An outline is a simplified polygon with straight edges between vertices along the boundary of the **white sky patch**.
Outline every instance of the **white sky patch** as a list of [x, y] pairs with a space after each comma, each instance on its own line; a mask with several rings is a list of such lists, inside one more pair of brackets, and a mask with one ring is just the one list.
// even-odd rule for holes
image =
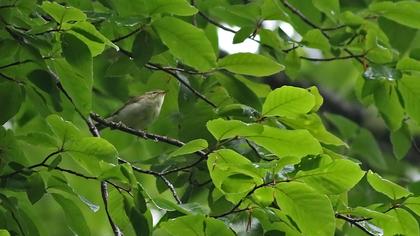
[[[242, 52], [246, 52], [255, 53], [257, 52], [259, 47], [259, 43], [254, 41], [250, 39], [246, 39], [244, 42], [237, 44], [233, 44], [233, 39], [235, 35], [235, 34], [232, 33], [219, 28], [218, 29], [218, 39], [219, 47], [223, 50], [230, 54]], [[239, 29], [239, 27], [234, 27], [226, 25], [223, 25], [236, 31], [240, 30]], [[254, 38], [259, 41], [259, 36], [258, 35]]]

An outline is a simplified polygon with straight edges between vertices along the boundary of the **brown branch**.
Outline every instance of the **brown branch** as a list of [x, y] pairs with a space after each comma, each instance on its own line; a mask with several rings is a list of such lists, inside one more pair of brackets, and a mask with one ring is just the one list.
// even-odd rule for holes
[[315, 61], [324, 62], [329, 61], [342, 60], [351, 59], [355, 58], [356, 59], [365, 57], [365, 54], [361, 54], [357, 55], [352, 54], [352, 55], [338, 57], [324, 58], [309, 58], [311, 57], [300, 56], [300, 58], [306, 60], [311, 61]]
[[352, 225], [356, 226], [358, 228], [367, 234], [368, 235], [373, 236], [376, 234], [371, 233], [369, 230], [364, 227], [358, 222], [361, 222], [357, 220], [342, 214], [337, 213], [335, 216], [336, 218], [341, 219], [346, 221]]
[[[318, 26], [314, 23], [308, 18], [298, 9], [296, 8], [292, 5], [286, 0], [282, 0], [283, 5], [287, 8], [294, 14], [298, 16], [303, 22], [315, 29], [319, 29], [324, 36], [328, 39], [330, 39], [330, 37], [322, 28]], [[353, 54], [350, 50], [346, 48], [346, 49], [343, 50], [346, 52], [360, 63], [364, 66], [364, 62], [358, 57]], [[344, 59], [348, 59], [350, 58], [346, 58]]]
[[[95, 113], [91, 113], [90, 116], [92, 119], [100, 124], [110, 128], [113, 129], [119, 130], [126, 133], [131, 134], [144, 139], [149, 139], [157, 141], [166, 143], [174, 146], [181, 147], [185, 145], [182, 141], [172, 138], [165, 136], [160, 135], [147, 132], [142, 130], [138, 130], [128, 127], [120, 122], [116, 122], [108, 121], [101, 117], [97, 114]], [[196, 154], [201, 157], [201, 158], [206, 159], [207, 157], [206, 153], [202, 151], [198, 151], [194, 153]]]

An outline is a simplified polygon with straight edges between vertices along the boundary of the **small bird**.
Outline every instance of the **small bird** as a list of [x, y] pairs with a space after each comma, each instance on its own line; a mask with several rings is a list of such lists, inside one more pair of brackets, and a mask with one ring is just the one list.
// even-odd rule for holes
[[[119, 109], [108, 117], [106, 119], [107, 121], [120, 122], [127, 126], [131, 128], [144, 130], [145, 129], [154, 122], [159, 115], [166, 93], [166, 91], [160, 90], [156, 90], [154, 91], [150, 91], [140, 96], [133, 97]], [[97, 128], [100, 129], [105, 128], [105, 127], [97, 124]]]

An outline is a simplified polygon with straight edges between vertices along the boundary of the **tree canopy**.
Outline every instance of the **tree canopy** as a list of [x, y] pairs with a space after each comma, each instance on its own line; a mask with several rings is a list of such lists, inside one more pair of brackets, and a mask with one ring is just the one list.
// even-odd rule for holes
[[[419, 235], [420, 200], [418, 135], [420, 131], [420, 9], [420, 1], [340, 0], [79, 0], [41, 1], [31, 0], [0, 0], [0, 199], [0, 235], [169, 235], [178, 236], [201, 235], [309, 235], [313, 236], [344, 235]], [[168, 91], [158, 120], [145, 130], [137, 130], [105, 118], [134, 96], [156, 89]], [[249, 42], [259, 45], [256, 52], [244, 46], [239, 53], [221, 47], [221, 32], [231, 33], [233, 45]], [[95, 127], [99, 124], [108, 128], [101, 130]]]

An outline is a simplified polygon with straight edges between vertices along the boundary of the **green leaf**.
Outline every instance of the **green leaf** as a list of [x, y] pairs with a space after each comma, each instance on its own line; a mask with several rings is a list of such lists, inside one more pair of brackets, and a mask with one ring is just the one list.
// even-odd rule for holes
[[202, 150], [208, 147], [208, 144], [206, 140], [202, 139], [198, 139], [190, 141], [183, 146], [179, 148], [173, 152], [169, 154], [169, 157], [174, 157], [182, 155], [190, 154], [200, 150]]
[[327, 144], [339, 146], [348, 146], [343, 141], [331, 133], [327, 131], [320, 118], [317, 114], [313, 113], [312, 114], [302, 115], [297, 117], [291, 118], [285, 118], [287, 117], [280, 118], [281, 122], [290, 127], [296, 129], [304, 129], [308, 130], [311, 134], [321, 142]]
[[73, 69], [77, 71], [86, 78], [87, 82], [93, 80], [93, 63], [92, 56], [88, 47], [84, 42], [72, 34], [65, 33], [61, 35], [61, 43], [64, 57], [69, 64], [73, 66]]
[[24, 141], [30, 144], [35, 145], [43, 146], [48, 147], [59, 147], [59, 145], [56, 139], [48, 134], [46, 133], [36, 132], [33, 132], [29, 133], [24, 136], [20, 136], [19, 139]]
[[172, 54], [182, 60], [184, 63], [193, 67], [200, 71], [208, 71], [216, 66], [216, 57], [210, 42], [202, 30], [177, 18], [167, 16], [155, 21], [154, 21], [152, 25], [159, 35], [163, 42], [169, 49]]
[[377, 191], [384, 194], [390, 198], [394, 200], [396, 200], [411, 195], [412, 193], [406, 189], [388, 180], [383, 178], [379, 175], [369, 170], [368, 174], [367, 175], [367, 179], [370, 185]]
[[51, 194], [56, 202], [61, 206], [66, 216], [66, 220], [68, 224], [72, 231], [79, 235], [91, 235], [90, 230], [85, 218], [81, 210], [78, 205], [74, 203], [71, 199], [65, 197], [59, 194], [55, 193]]
[[45, 184], [42, 178], [39, 173], [33, 173], [28, 179], [28, 187], [26, 193], [31, 203], [34, 204], [41, 199], [46, 192], [45, 185]]
[[77, 155], [87, 159], [94, 157], [98, 160], [102, 160], [106, 162], [116, 164], [118, 155], [117, 151], [113, 145], [106, 140], [101, 138], [95, 137], [85, 137], [79, 139], [68, 142], [64, 145], [64, 150], [73, 154], [77, 154]]
[[343, 160], [338, 159], [331, 162], [331, 163], [312, 170], [306, 171], [299, 171], [296, 175], [294, 179], [299, 180], [304, 182], [313, 188], [322, 193], [331, 195], [343, 193], [353, 188], [361, 179], [365, 173], [360, 169], [359, 165], [349, 160], [341, 159]]
[[408, 199], [404, 201], [403, 206], [407, 207], [408, 208], [412, 211], [419, 216], [420, 216], [420, 197], [409, 197]]
[[322, 153], [322, 148], [318, 141], [306, 130], [288, 130], [264, 126], [264, 131], [260, 134], [248, 136], [248, 139], [252, 140], [257, 144], [263, 147], [277, 155], [280, 158], [288, 156], [292, 156], [301, 158], [307, 155], [316, 155]]
[[374, 97], [375, 103], [385, 122], [391, 131], [396, 131], [401, 127], [404, 116], [404, 110], [401, 105], [399, 100], [399, 96], [394, 86], [388, 83], [382, 83], [381, 85], [376, 87], [374, 91]]
[[[169, 221], [164, 222], [160, 224], [158, 230], [164, 231], [163, 232], [161, 233], [156, 231], [156, 235], [160, 235], [183, 236], [189, 235], [200, 236], [205, 236], [204, 229], [204, 222], [205, 218], [201, 215], [189, 215], [187, 216], [178, 217]], [[165, 232], [167, 234], [162, 234]]]
[[396, 208], [387, 212], [386, 215], [388, 215], [394, 218], [394, 219], [390, 225], [387, 221], [382, 226], [386, 235], [420, 235], [419, 225], [415, 217], [411, 214], [405, 210], [401, 208]]
[[237, 53], [226, 56], [218, 61], [218, 66], [231, 72], [236, 73], [255, 76], [266, 76], [274, 74], [279, 72], [283, 70], [284, 66], [267, 57], [258, 54], [246, 53]]
[[235, 151], [228, 149], [220, 149], [210, 154], [207, 162], [207, 166], [212, 180], [215, 186], [224, 193], [229, 201], [236, 203], [250, 192], [254, 187], [263, 183], [263, 176], [262, 170], [257, 169], [249, 160]]
[[338, 18], [338, 16], [340, 12], [340, 5], [339, 0], [312, 0], [313, 5], [319, 10], [323, 12], [327, 15], [334, 20], [334, 19]]
[[258, 124], [248, 124], [241, 121], [235, 120], [226, 120], [219, 118], [214, 120], [208, 121], [206, 125], [211, 134], [218, 140], [224, 140], [222, 139], [232, 138], [236, 136], [243, 136], [245, 137], [260, 134], [264, 129], [262, 125]]
[[64, 25], [70, 30], [66, 32], [74, 35], [84, 42], [89, 48], [93, 57], [97, 56], [104, 51], [105, 45], [112, 47], [118, 51], [119, 47], [113, 43], [106, 37], [96, 29], [94, 25], [89, 22], [78, 22], [74, 24], [68, 24]]
[[[279, 50], [283, 48], [284, 46], [284, 40], [275, 32], [270, 30], [264, 29], [260, 29], [259, 34], [261, 39], [261, 43], [265, 45], [267, 45], [275, 49]], [[268, 0], [271, 1], [273, 0]]]
[[92, 77], [87, 77], [76, 72], [71, 65], [67, 63], [64, 59], [56, 59], [51, 62], [60, 81], [66, 91], [72, 99], [78, 109], [80, 109], [83, 114], [86, 115], [91, 111], [92, 95], [92, 86], [93, 82]]
[[63, 6], [55, 2], [52, 2], [44, 1], [41, 6], [43, 10], [54, 18], [54, 20], [60, 24], [67, 22], [74, 21], [85, 21], [87, 18], [86, 14], [84, 13], [80, 10], [76, 8], [67, 6]]
[[0, 236], [10, 236], [10, 234], [7, 230], [3, 229], [0, 229]]
[[54, 114], [47, 117], [47, 122], [55, 134], [63, 143], [80, 138], [81, 137], [81, 133], [79, 129], [70, 122], [68, 121], [63, 120], [63, 118], [57, 115]]
[[236, 235], [223, 221], [212, 218], [206, 218], [205, 223], [205, 235], [208, 236], [232, 236]]
[[329, 51], [330, 49], [330, 44], [327, 38], [322, 33], [319, 29], [311, 29], [313, 30], [309, 30], [304, 36], [302, 42], [307, 46], [311, 48], [316, 48], [320, 49], [324, 51]]
[[196, 14], [198, 11], [195, 7], [191, 6], [186, 0], [156, 0], [152, 1], [145, 1], [145, 4], [147, 8], [147, 12], [151, 15], [159, 14], [164, 13], [169, 13], [173, 15], [188, 16]]
[[133, 60], [138, 67], [141, 68], [150, 60], [153, 55], [153, 48], [152, 44], [153, 42], [150, 34], [146, 31], [140, 31], [142, 32], [138, 33], [133, 42], [132, 51]]
[[4, 83], [0, 83], [0, 106], [1, 110], [0, 115], [0, 125], [2, 125], [12, 118], [19, 110], [24, 98], [21, 88], [18, 84], [11, 82], [2, 82]]
[[420, 20], [418, 16], [418, 12], [420, 11], [420, 3], [415, 1], [401, 1], [397, 2], [385, 1], [380, 2], [375, 2], [369, 5], [369, 10], [376, 13], [380, 14], [389, 19], [410, 27], [420, 29]]
[[274, 188], [270, 187], [264, 187], [256, 189], [252, 195], [252, 198], [258, 203], [264, 206], [269, 206], [274, 200]]
[[394, 156], [399, 160], [402, 160], [406, 155], [410, 149], [412, 144], [411, 145], [412, 140], [408, 126], [404, 123], [401, 128], [391, 133], [390, 137], [393, 149]]
[[261, 110], [261, 102], [260, 100], [254, 92], [242, 81], [235, 77], [227, 75], [219, 74], [216, 77], [223, 87], [227, 90], [228, 90], [229, 94], [240, 103], [247, 105], [257, 110]]
[[245, 26], [246, 27], [242, 27], [235, 35], [233, 39], [233, 44], [236, 44], [241, 43], [245, 40], [255, 31], [255, 27]]
[[311, 111], [313, 112], [317, 112], [323, 104], [324, 100], [317, 87], [316, 86], [312, 86], [308, 88], [308, 90], [313, 96], [314, 94], [315, 100], [315, 105], [312, 109]]
[[303, 235], [323, 236], [334, 235], [335, 229], [335, 217], [333, 209], [329, 200], [325, 195], [316, 192], [305, 184], [296, 182], [292, 182], [288, 183], [280, 183], [276, 185], [275, 197], [278, 205], [282, 211], [291, 217], [292, 220], [296, 223]]
[[315, 104], [315, 96], [311, 93], [305, 89], [289, 86], [283, 86], [280, 88], [276, 89], [269, 93], [263, 105], [263, 111], [262, 109], [263, 116], [287, 116], [293, 117], [300, 114], [305, 114], [309, 112], [314, 108]]
[[419, 84], [420, 79], [416, 76], [407, 75], [405, 74], [398, 84], [398, 89], [401, 94], [402, 97], [404, 102], [404, 106], [408, 115], [418, 123], [416, 124], [420, 124], [420, 108], [419, 104], [420, 100], [420, 82]]

